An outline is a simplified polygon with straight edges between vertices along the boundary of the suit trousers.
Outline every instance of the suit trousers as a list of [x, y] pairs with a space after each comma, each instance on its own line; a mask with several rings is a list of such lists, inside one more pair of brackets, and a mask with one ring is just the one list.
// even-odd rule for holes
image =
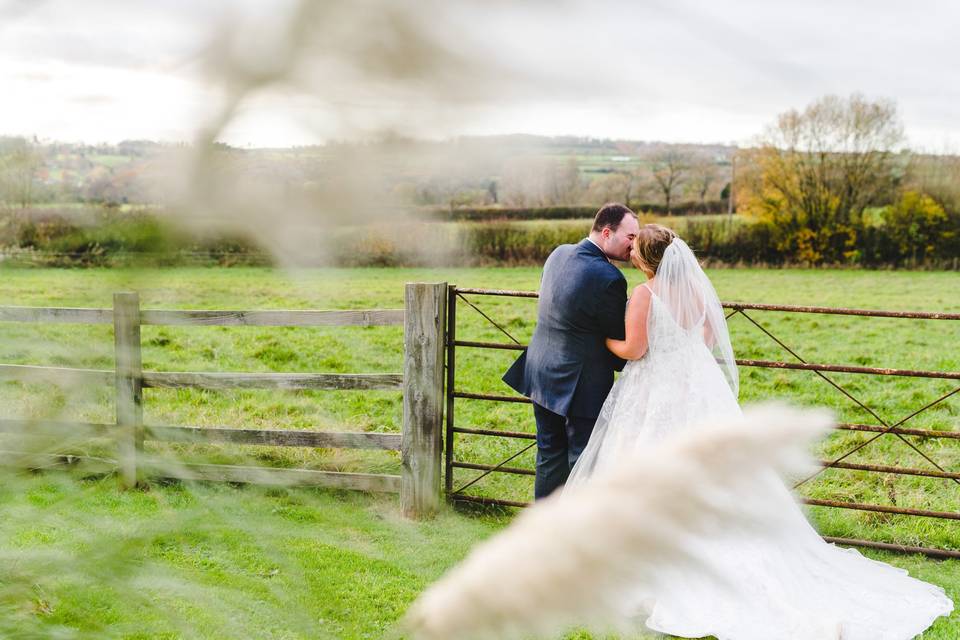
[[534, 497], [540, 499], [545, 497], [564, 484], [571, 470], [587, 444], [597, 419], [571, 416], [562, 416], [534, 403], [534, 413], [537, 429], [537, 446], [536, 469]]

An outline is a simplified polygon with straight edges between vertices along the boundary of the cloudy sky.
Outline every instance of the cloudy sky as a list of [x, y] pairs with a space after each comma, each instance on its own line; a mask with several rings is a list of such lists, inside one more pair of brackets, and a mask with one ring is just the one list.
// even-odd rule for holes
[[567, 134], [649, 140], [746, 143], [781, 111], [802, 107], [821, 95], [857, 93], [896, 100], [912, 147], [956, 151], [960, 145], [960, 57], [956, 50], [960, 4], [954, 1], [740, 0], [722, 3], [696, 0], [564, 2], [329, 0], [311, 14], [297, 0], [0, 0], [0, 134], [35, 135], [42, 139], [93, 142], [140, 138], [187, 142], [212, 121], [220, 139], [241, 146], [286, 146], [391, 132], [432, 137], [497, 133]]

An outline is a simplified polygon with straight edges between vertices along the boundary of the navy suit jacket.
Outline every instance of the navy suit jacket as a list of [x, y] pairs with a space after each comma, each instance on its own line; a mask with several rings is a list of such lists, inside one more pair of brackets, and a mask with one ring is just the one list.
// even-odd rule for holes
[[627, 282], [621, 271], [610, 263], [600, 248], [587, 239], [575, 245], [561, 245], [552, 252], [545, 263], [541, 281], [536, 329], [528, 347], [502, 377], [510, 387], [558, 415], [596, 418], [613, 383], [615, 370], [621, 370], [626, 363], [606, 349], [605, 338], [623, 339]]

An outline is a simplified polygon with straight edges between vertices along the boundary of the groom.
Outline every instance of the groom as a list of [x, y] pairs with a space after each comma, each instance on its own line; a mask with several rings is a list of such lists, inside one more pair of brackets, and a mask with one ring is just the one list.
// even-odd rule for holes
[[603, 206], [597, 213], [589, 236], [577, 244], [558, 246], [546, 260], [541, 279], [537, 324], [529, 346], [504, 375], [503, 380], [511, 387], [532, 400], [537, 428], [537, 447], [535, 499], [544, 498], [563, 484], [588, 441], [604, 401], [614, 381], [614, 371], [623, 369], [625, 362], [607, 351], [604, 338], [623, 339], [627, 279], [609, 260], [627, 261], [639, 226], [636, 215], [624, 205], [612, 203]]

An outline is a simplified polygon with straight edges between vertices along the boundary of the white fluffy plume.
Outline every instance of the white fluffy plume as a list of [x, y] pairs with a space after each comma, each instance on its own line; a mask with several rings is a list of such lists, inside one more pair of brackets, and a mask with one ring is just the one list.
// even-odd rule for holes
[[777, 527], [779, 523], [768, 518], [762, 493], [751, 489], [769, 482], [771, 473], [794, 474], [810, 467], [806, 446], [830, 427], [833, 418], [826, 412], [767, 405], [747, 410], [743, 418], [705, 425], [638, 454], [610, 472], [536, 504], [518, 517], [506, 530], [475, 549], [470, 556], [422, 594], [401, 624], [404, 633], [421, 640], [484, 638], [512, 638], [547, 635], [577, 625], [603, 630], [632, 627], [638, 597], [656, 585], [658, 575], [697, 564], [687, 551], [691, 537], [742, 528]]

